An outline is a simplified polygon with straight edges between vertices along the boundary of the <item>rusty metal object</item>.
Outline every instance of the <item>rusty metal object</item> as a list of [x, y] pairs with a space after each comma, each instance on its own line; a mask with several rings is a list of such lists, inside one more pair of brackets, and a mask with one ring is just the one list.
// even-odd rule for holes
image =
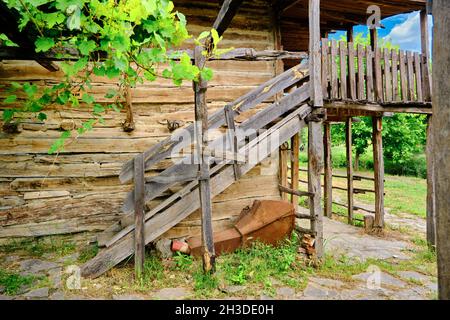
[[[251, 208], [245, 208], [241, 213], [238, 220], [232, 228], [219, 232], [215, 232], [213, 236], [216, 254], [217, 255], [233, 251], [240, 247], [245, 247], [256, 241], [271, 245], [275, 245], [292, 233], [295, 223], [295, 209], [292, 204], [284, 201], [262, 200], [255, 200]], [[190, 249], [190, 253], [195, 256], [201, 256], [202, 252], [202, 245], [201, 236], [188, 238], [188, 244]]]

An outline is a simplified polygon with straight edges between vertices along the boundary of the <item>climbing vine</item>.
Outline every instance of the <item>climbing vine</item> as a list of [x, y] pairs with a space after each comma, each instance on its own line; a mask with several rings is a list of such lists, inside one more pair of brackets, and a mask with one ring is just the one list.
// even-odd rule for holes
[[[201, 69], [192, 64], [191, 57], [186, 53], [173, 50], [190, 37], [186, 27], [186, 18], [182, 13], [175, 11], [172, 1], [162, 0], [4, 0], [11, 10], [16, 11], [20, 16], [19, 27], [22, 32], [34, 34], [36, 39], [34, 44], [36, 53], [51, 54], [63, 61], [58, 65], [64, 74], [63, 80], [55, 85], [40, 89], [36, 84], [12, 82], [6, 89], [8, 94], [2, 103], [11, 106], [3, 111], [3, 119], [6, 124], [19, 121], [24, 112], [31, 113], [42, 122], [47, 119], [46, 109], [51, 106], [76, 106], [85, 105], [89, 107], [93, 116], [76, 129], [63, 131], [61, 135], [50, 148], [49, 153], [61, 151], [69, 138], [75, 139], [80, 135], [92, 129], [95, 124], [104, 122], [103, 115], [111, 110], [120, 111], [124, 97], [124, 89], [128, 86], [134, 86], [145, 81], [154, 81], [158, 78], [172, 79], [175, 85], [181, 85], [183, 80], [196, 81], [201, 77], [209, 81], [213, 75], [212, 70], [206, 67]], [[94, 76], [99, 76], [117, 79], [117, 88], [108, 90], [104, 96], [111, 103], [103, 103], [90, 92]], [[210, 39], [212, 50], [205, 50], [204, 55], [219, 54], [224, 51], [217, 49], [217, 45], [221, 39], [214, 29], [200, 34], [195, 43], [200, 44], [202, 40]]]

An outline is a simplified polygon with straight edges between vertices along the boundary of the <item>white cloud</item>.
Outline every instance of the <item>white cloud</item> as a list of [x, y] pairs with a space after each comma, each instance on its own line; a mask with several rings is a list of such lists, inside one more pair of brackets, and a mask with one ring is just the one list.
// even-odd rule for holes
[[[409, 14], [406, 20], [402, 23], [395, 26], [391, 31], [384, 39], [391, 42], [395, 45], [399, 45], [401, 49], [405, 50], [414, 51], [421, 51], [421, 41], [420, 18], [420, 12], [414, 12]], [[432, 24], [430, 18], [429, 21], [430, 47], [431, 49], [431, 44]]]

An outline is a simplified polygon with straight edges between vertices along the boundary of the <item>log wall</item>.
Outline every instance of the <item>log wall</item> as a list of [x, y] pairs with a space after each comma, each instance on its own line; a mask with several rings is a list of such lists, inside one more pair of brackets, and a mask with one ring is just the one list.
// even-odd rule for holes
[[[120, 208], [131, 185], [120, 185], [118, 174], [124, 162], [170, 135], [165, 120], [182, 120], [187, 124], [194, 119], [192, 83], [186, 82], [178, 88], [169, 81], [160, 80], [132, 88], [133, 105], [136, 128], [132, 133], [123, 132], [121, 125], [125, 119], [125, 112], [106, 114], [104, 125], [96, 124], [93, 131], [86, 134], [70, 145], [56, 158], [47, 154], [49, 147], [64, 129], [79, 125], [80, 121], [91, 117], [86, 107], [55, 109], [47, 112], [48, 119], [44, 124], [27, 115], [22, 121], [21, 132], [16, 134], [0, 133], [0, 240], [13, 237], [101, 231], [122, 217]], [[278, 160], [275, 156], [254, 169], [213, 201], [213, 224], [216, 230], [226, 227], [244, 206], [252, 204], [254, 199], [279, 199], [277, 174]], [[215, 61], [208, 64], [216, 73], [209, 85], [207, 96], [210, 112], [244, 94], [256, 86], [272, 78], [275, 73], [274, 62]], [[259, 50], [274, 49], [274, 30], [269, 8], [264, 0], [246, 1], [234, 19], [230, 28], [225, 32], [222, 47], [244, 47]], [[62, 74], [49, 72], [34, 61], [1, 61], [0, 66], [0, 85], [11, 81], [35, 83], [42, 87], [59, 81]], [[187, 16], [190, 32], [195, 36], [211, 27], [219, 9], [218, 1], [204, 1], [180, 0], [175, 2], [176, 8]], [[199, 232], [200, 216], [198, 211], [168, 232], [171, 237], [192, 235]], [[95, 78], [92, 91], [101, 100], [108, 89], [115, 85], [113, 81], [103, 78]], [[170, 159], [157, 164], [153, 173], [170, 165]], [[8, 94], [0, 91], [0, 102]], [[193, 48], [192, 40], [185, 47]], [[159, 199], [147, 205], [153, 206]], [[0, 110], [6, 107], [0, 103]]]

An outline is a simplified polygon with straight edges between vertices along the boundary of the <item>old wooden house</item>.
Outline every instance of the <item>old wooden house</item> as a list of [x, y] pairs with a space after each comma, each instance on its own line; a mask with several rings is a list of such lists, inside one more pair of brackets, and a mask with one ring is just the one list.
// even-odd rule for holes
[[[94, 235], [103, 247], [98, 256], [84, 266], [83, 273], [89, 276], [99, 275], [135, 252], [134, 240], [142, 236], [147, 244], [161, 237], [178, 238], [203, 233], [207, 248], [211, 229], [220, 230], [229, 226], [244, 207], [259, 199], [289, 199], [297, 205], [299, 197], [309, 197], [310, 216], [298, 216], [311, 222], [310, 232], [316, 237], [316, 250], [320, 257], [322, 250], [322, 216], [332, 216], [330, 125], [338, 121], [347, 123], [347, 140], [351, 141], [352, 116], [373, 116], [373, 136], [375, 171], [374, 179], [376, 199], [373, 227], [384, 227], [383, 180], [382, 117], [397, 112], [428, 114], [431, 120], [431, 94], [426, 0], [224, 0], [174, 0], [176, 8], [187, 16], [189, 31], [195, 35], [214, 26], [224, 37], [222, 46], [235, 48], [218, 59], [205, 62], [216, 72], [213, 80], [206, 84], [174, 86], [170, 81], [160, 80], [130, 88], [134, 130], [126, 132], [123, 125], [131, 116], [125, 112], [107, 114], [106, 122], [67, 146], [56, 158], [47, 154], [50, 144], [65, 129], [74, 127], [91, 114], [84, 108], [55, 108], [44, 123], [24, 118], [16, 133], [0, 132], [0, 241], [15, 238], [77, 233], [90, 238]], [[211, 154], [222, 161], [207, 166], [196, 166], [184, 167], [169, 156], [177, 126], [192, 131], [194, 119], [204, 124], [202, 130], [232, 128], [267, 130], [233, 148], [234, 161], [219, 152]], [[382, 18], [421, 10], [422, 53], [379, 49], [376, 29], [371, 30], [372, 46], [353, 46], [353, 26], [367, 23], [372, 5], [378, 6]], [[54, 63], [25, 51], [12, 53], [5, 49], [1, 53], [0, 81], [34, 82], [41, 86], [57, 82], [61, 76]], [[307, 148], [309, 156], [308, 189], [299, 190], [297, 161], [300, 144], [299, 130], [308, 128]], [[251, 153], [275, 134], [280, 139], [258, 154], [258, 163], [236, 160], [236, 153]], [[101, 99], [114, 82], [97, 76], [91, 91]], [[349, 222], [353, 220], [353, 172], [350, 160], [347, 173]], [[433, 187], [429, 184], [429, 240], [433, 243]], [[348, 43], [328, 40], [328, 34], [340, 30], [347, 31]], [[197, 63], [203, 63], [189, 40], [184, 50], [188, 50]], [[203, 143], [213, 150], [221, 136], [211, 136]], [[322, 193], [320, 178], [322, 171], [325, 176], [325, 185]], [[13, 40], [17, 34], [9, 28], [6, 32]], [[141, 216], [134, 225], [133, 210]], [[347, 152], [351, 161], [351, 143], [347, 143]], [[138, 209], [145, 199], [143, 210]]]

